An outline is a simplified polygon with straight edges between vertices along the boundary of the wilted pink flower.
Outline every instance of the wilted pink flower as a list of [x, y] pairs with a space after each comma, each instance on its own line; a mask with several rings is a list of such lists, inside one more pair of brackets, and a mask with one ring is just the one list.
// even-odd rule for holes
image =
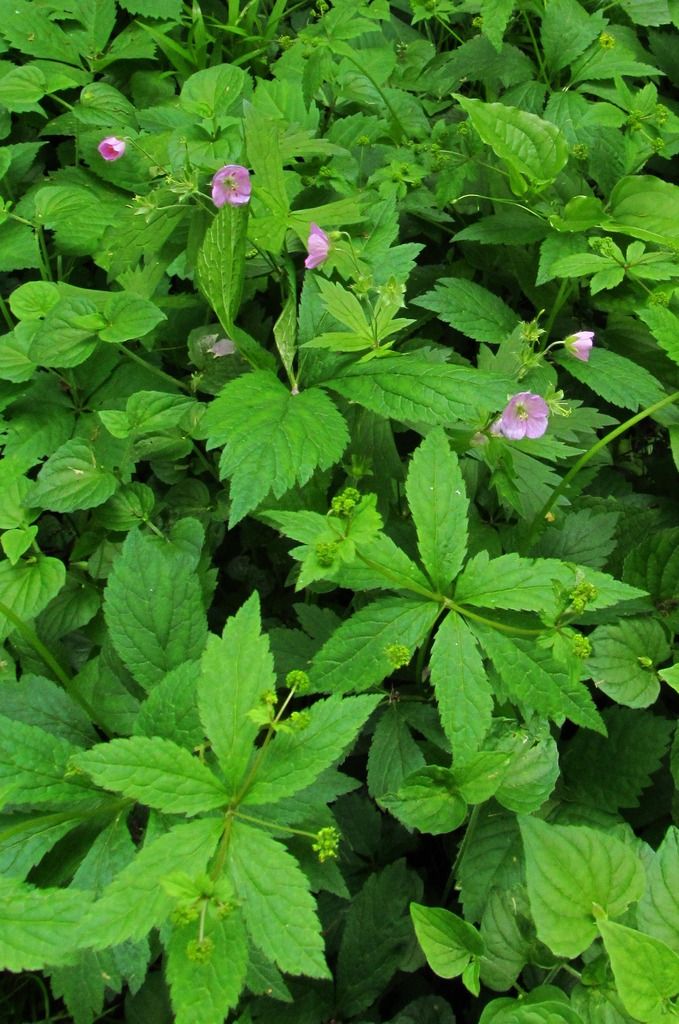
[[507, 438], [514, 440], [520, 440], [526, 437], [533, 439], [541, 437], [547, 430], [549, 411], [549, 407], [543, 398], [530, 392], [522, 392], [513, 396], [509, 401], [498, 420], [493, 425], [492, 432], [501, 434]]
[[126, 142], [114, 136], [110, 136], [103, 139], [98, 146], [98, 151], [104, 160], [109, 162], [116, 161], [124, 155], [126, 148]]
[[236, 345], [231, 339], [223, 338], [214, 342], [207, 350], [209, 352], [215, 357], [221, 357], [234, 354], [236, 350]]
[[251, 194], [251, 185], [249, 171], [242, 165], [225, 165], [216, 172], [212, 180], [212, 198], [215, 205], [219, 208], [226, 204], [236, 206], [248, 204]]
[[594, 332], [588, 331], [579, 331], [568, 337], [564, 342], [567, 351], [576, 358], [582, 361], [588, 361], [593, 344]]
[[319, 266], [326, 260], [330, 250], [330, 239], [326, 232], [316, 224], [312, 222], [310, 226], [309, 236], [307, 242], [308, 255], [304, 263], [305, 269], [313, 269]]

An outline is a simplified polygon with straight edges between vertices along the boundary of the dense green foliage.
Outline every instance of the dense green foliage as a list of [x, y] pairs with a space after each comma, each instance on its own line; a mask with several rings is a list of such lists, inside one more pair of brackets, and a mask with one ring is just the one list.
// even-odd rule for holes
[[679, 294], [679, 189], [671, 159], [679, 152], [679, 0], [395, 0], [318, 0], [317, 7], [281, 0], [0, 0], [0, 312], [7, 324], [0, 348], [0, 1021], [165, 1024], [667, 1024], [679, 1016], [679, 741], [677, 737], [679, 598]]

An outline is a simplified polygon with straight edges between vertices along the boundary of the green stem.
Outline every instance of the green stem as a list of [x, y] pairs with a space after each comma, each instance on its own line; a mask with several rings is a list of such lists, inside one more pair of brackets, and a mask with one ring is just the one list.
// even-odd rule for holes
[[263, 819], [244, 813], [237, 809], [233, 813], [236, 818], [243, 821], [262, 826], [268, 829], [273, 830], [281, 831], [291, 835], [295, 835], [315, 840], [318, 834], [295, 828], [275, 822]]
[[548, 339], [557, 316], [561, 309], [571, 288], [571, 280], [564, 278], [561, 279], [558, 291], [552, 306], [544, 328], [545, 338]]
[[612, 430], [597, 442], [586, 452], [581, 456], [566, 474], [535, 517], [527, 534], [527, 543], [529, 546], [538, 527], [544, 521], [546, 516], [573, 479], [590, 460], [614, 440], [638, 423], [679, 399], [679, 391], [676, 391], [636, 414]]
[[0, 313], [6, 322], [8, 327], [10, 331], [14, 329], [14, 325], [13, 320], [11, 314], [3, 297], [0, 294]]
[[524, 10], [523, 15], [533, 48], [543, 81], [551, 92], [551, 82], [547, 73], [546, 68], [541, 51], [536, 39], [530, 19], [527, 13]]
[[396, 141], [400, 143], [407, 133], [393, 106], [375, 79], [365, 68], [349, 51], [342, 50], [342, 55], [355, 65], [358, 69], [368, 80], [373, 86], [382, 100], [390, 114], [399, 132], [399, 137]]
[[87, 700], [83, 698], [73, 685], [73, 681], [49, 650], [43, 643], [32, 628], [25, 623], [10, 607], [0, 601], [0, 613], [8, 619], [52, 671], [70, 697], [78, 703], [87, 713], [93, 721], [97, 720], [96, 714]]
[[46, 241], [42, 227], [37, 227], [36, 234], [38, 239], [41, 256], [41, 260], [43, 264], [45, 279], [50, 282], [54, 281]]
[[119, 348], [124, 355], [132, 361], [145, 368], [146, 370], [167, 382], [189, 394], [191, 393], [190, 388], [185, 384], [141, 357], [135, 352], [127, 348], [125, 345], [121, 344]]

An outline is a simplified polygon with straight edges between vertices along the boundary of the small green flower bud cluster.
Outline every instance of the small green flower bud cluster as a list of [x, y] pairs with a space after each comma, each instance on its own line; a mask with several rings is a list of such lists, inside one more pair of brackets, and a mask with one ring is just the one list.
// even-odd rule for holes
[[472, 20], [472, 26], [481, 30], [483, 27], [483, 17], [480, 15], [476, 15]]
[[294, 44], [294, 40], [291, 36], [287, 35], [280, 35], [277, 40], [278, 44], [283, 51], [287, 50]]
[[645, 669], [649, 669], [653, 667], [653, 661], [650, 657], [646, 656], [640, 656], [636, 659], [641, 668]]
[[390, 663], [394, 669], [398, 669], [407, 665], [411, 658], [411, 652], [409, 648], [402, 644], [395, 643], [388, 645], [385, 649], [385, 653]]
[[203, 964], [209, 962], [212, 956], [214, 949], [214, 941], [208, 937], [192, 940], [187, 944], [186, 951], [187, 958], [193, 962]]
[[654, 111], [654, 118], [657, 125], [660, 126], [664, 125], [667, 121], [669, 117], [669, 111], [667, 107], [662, 104], [657, 104]]
[[616, 44], [616, 40], [615, 37], [608, 33], [602, 32], [599, 37], [598, 40], [599, 45], [602, 49], [607, 50], [614, 48]]
[[585, 581], [581, 581], [569, 595], [570, 610], [578, 614], [584, 612], [588, 604], [598, 596], [598, 591], [593, 585]]
[[577, 160], [586, 160], [589, 156], [589, 148], [586, 144], [580, 143], [576, 143], [571, 150], [572, 156]]
[[666, 292], [660, 291], [652, 293], [648, 298], [649, 305], [656, 305], [664, 307], [668, 307], [672, 296]]
[[312, 846], [312, 850], [317, 853], [319, 861], [322, 863], [329, 859], [335, 859], [338, 854], [338, 848], [340, 839], [340, 835], [336, 828], [332, 827], [327, 827], [320, 829]]
[[572, 639], [572, 652], [575, 656], [584, 660], [590, 656], [592, 652], [592, 645], [588, 638], [577, 632]]
[[294, 689], [298, 695], [308, 692], [310, 685], [310, 679], [306, 672], [299, 670], [292, 670], [286, 675], [285, 684], [289, 689]]
[[326, 568], [331, 567], [337, 558], [338, 546], [336, 542], [321, 541], [316, 544], [315, 550], [316, 558], [320, 566]]
[[615, 258], [619, 251], [612, 238], [608, 236], [602, 237], [593, 237], [588, 240], [588, 245], [592, 251], [601, 256]]
[[176, 906], [170, 915], [170, 919], [173, 924], [179, 927], [184, 926], [197, 920], [200, 913], [195, 901], [181, 903]]
[[330, 513], [341, 518], [348, 518], [353, 512], [356, 506], [361, 500], [360, 492], [355, 488], [349, 487], [333, 498], [331, 502]]
[[309, 710], [295, 711], [291, 713], [287, 721], [287, 724], [291, 730], [296, 732], [305, 730], [310, 725], [311, 718]]

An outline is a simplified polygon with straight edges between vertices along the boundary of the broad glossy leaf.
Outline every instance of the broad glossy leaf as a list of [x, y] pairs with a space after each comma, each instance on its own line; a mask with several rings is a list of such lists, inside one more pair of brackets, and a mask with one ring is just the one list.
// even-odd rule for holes
[[467, 811], [467, 803], [459, 791], [453, 774], [450, 770], [433, 765], [429, 765], [418, 770], [405, 778], [397, 790], [380, 797], [379, 802], [407, 827], [427, 834], [440, 835], [455, 831], [464, 821]]
[[[40, 555], [12, 566], [9, 561], [0, 561], [0, 602], [10, 609], [14, 614], [24, 621], [32, 619], [40, 613], [59, 592], [65, 583], [66, 574], [64, 563], [57, 559]], [[6, 617], [0, 608], [0, 640], [10, 635], [15, 627], [13, 621]]]
[[647, 866], [647, 887], [637, 906], [637, 924], [640, 929], [660, 940], [679, 954], [679, 888], [676, 883], [679, 876], [679, 830], [674, 826], [670, 826], [652, 861]]
[[442, 908], [434, 908], [411, 903], [410, 912], [419, 943], [432, 970], [441, 977], [449, 979], [460, 975], [471, 958], [483, 956], [484, 950], [484, 942], [475, 927], [457, 915]]
[[528, 894], [539, 938], [557, 955], [571, 957], [579, 956], [597, 936], [597, 908], [601, 908], [612, 918], [619, 917], [631, 903], [639, 899], [645, 888], [644, 870], [634, 848], [609, 833], [582, 826], [566, 826], [552, 825], [533, 817], [521, 817], [519, 821], [525, 850]]
[[660, 689], [660, 683], [654, 667], [668, 658], [670, 651], [665, 632], [657, 620], [650, 618], [624, 619], [617, 624], [599, 626], [591, 636], [593, 651], [587, 663], [591, 676], [598, 688], [621, 704], [634, 708], [647, 707], [655, 701]]
[[99, 464], [94, 449], [83, 438], [73, 438], [58, 448], [43, 465], [38, 475], [36, 483], [29, 493], [27, 500], [31, 506], [58, 512], [69, 512], [97, 507], [111, 497], [117, 488], [118, 480], [112, 472]]
[[610, 960], [619, 995], [625, 1008], [636, 1020], [655, 1023], [665, 1019], [670, 1013], [670, 1000], [679, 993], [679, 955], [659, 940], [612, 921], [602, 920], [598, 925]]

